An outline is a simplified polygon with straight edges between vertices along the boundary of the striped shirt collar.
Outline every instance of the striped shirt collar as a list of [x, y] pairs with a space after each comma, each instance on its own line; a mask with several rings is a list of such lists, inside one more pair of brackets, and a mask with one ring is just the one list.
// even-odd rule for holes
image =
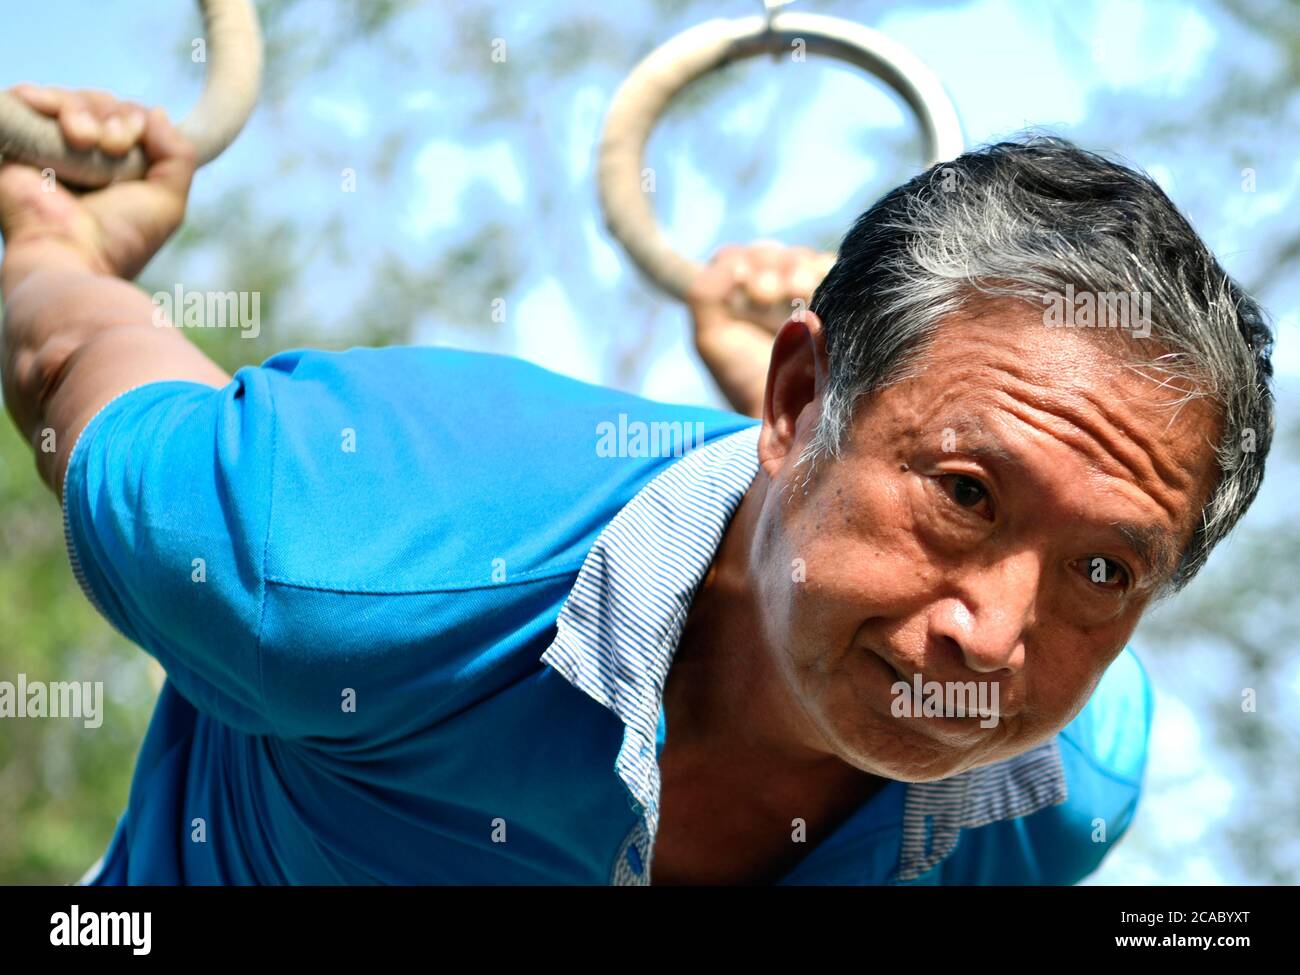
[[[758, 470], [757, 441], [760, 427], [756, 425], [697, 448], [656, 476], [615, 516], [597, 538], [558, 617], [556, 639], [541, 658], [582, 691], [616, 714], [626, 727], [616, 764], [617, 772], [642, 809], [651, 846], [658, 826], [660, 782], [656, 740], [664, 684], [696, 590], [709, 568], [731, 518]], [[1066, 783], [1056, 737], [1018, 756], [934, 782], [907, 785], [898, 880], [913, 880], [941, 863], [956, 846], [961, 829], [1024, 816], [1066, 800]]]

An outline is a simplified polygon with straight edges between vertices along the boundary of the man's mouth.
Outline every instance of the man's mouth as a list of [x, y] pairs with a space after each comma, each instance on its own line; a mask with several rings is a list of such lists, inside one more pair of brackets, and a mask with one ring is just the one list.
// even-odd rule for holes
[[906, 672], [893, 662], [892, 658], [888, 655], [873, 648], [868, 647], [867, 649], [883, 662], [893, 674], [896, 680], [906, 683], [910, 685], [913, 680], [913, 675]]
[[896, 704], [906, 717], [942, 718], [952, 721], [975, 721], [996, 723], [1007, 716], [1000, 707], [1001, 682], [974, 679], [959, 681], [941, 681], [929, 679], [920, 671], [909, 671], [895, 663], [888, 655], [873, 648], [868, 648], [885, 666], [895, 679], [890, 689]]

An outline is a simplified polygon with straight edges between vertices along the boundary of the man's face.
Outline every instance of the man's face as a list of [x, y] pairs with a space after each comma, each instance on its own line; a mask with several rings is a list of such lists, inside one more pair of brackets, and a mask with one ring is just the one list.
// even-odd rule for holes
[[[761, 447], [763, 466], [772, 481], [763, 504], [755, 545], [765, 640], [792, 694], [835, 754], [860, 769], [903, 781], [930, 781], [1020, 753], [1054, 735], [1080, 711], [1189, 539], [1214, 478], [1212, 446], [1219, 434], [1216, 413], [1203, 399], [1172, 407], [1180, 393], [1141, 375], [1085, 330], [1046, 328], [1039, 313], [1000, 302], [947, 323], [914, 377], [861, 402], [842, 459], [821, 464], [809, 481], [795, 463], [817, 421], [819, 396], [792, 415], [788, 440], [782, 444], [769, 416]], [[924, 682], [987, 682], [985, 699], [999, 704], [996, 724], [975, 716], [897, 716], [895, 685], [919, 674]]]

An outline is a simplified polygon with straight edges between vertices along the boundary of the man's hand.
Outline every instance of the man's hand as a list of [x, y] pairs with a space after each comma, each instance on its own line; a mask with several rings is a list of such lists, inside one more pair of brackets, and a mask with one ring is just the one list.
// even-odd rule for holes
[[6, 242], [0, 280], [5, 315], [0, 327], [0, 374], [6, 407], [35, 451], [38, 468], [56, 494], [60, 493], [73, 444], [92, 417], [116, 396], [146, 383], [174, 380], [224, 387], [231, 378], [174, 327], [160, 327], [151, 298], [131, 282], [181, 223], [195, 164], [194, 148], [169, 124], [161, 110], [150, 112], [100, 93], [75, 93], [21, 86], [14, 93], [43, 113], [56, 117], [73, 148], [99, 148], [118, 157], [141, 141], [150, 164], [145, 177], [79, 195], [45, 179], [39, 170], [19, 163], [0, 164], [0, 230]]
[[67, 142], [75, 149], [98, 148], [110, 156], [123, 156], [140, 141], [149, 160], [147, 176], [77, 196], [30, 166], [18, 163], [0, 164], [0, 231], [5, 241], [5, 290], [10, 290], [34, 261], [22, 259], [27, 250], [48, 252], [51, 241], [62, 245], [59, 249], [82, 259], [87, 270], [132, 280], [177, 229], [183, 217], [196, 162], [193, 146], [172, 126], [160, 108], [149, 112], [137, 104], [119, 101], [107, 93], [19, 85], [11, 92], [42, 114], [58, 119]]
[[687, 299], [692, 314], [696, 348], [734, 409], [752, 416], [761, 416], [770, 355], [775, 334], [786, 321], [807, 309], [813, 292], [835, 261], [835, 255], [801, 247], [785, 247], [774, 241], [758, 241], [747, 246], [729, 245], [722, 247], [691, 285]]

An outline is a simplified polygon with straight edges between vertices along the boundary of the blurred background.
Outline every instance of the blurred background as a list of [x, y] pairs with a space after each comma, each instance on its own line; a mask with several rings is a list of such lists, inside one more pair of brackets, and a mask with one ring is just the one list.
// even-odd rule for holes
[[[269, 66], [262, 104], [238, 143], [197, 178], [186, 227], [139, 279], [145, 290], [259, 291], [263, 325], [254, 340], [231, 328], [188, 332], [230, 371], [288, 348], [431, 342], [515, 354], [560, 372], [665, 400], [723, 404], [691, 346], [686, 310], [649, 287], [605, 233], [596, 202], [592, 160], [604, 113], [623, 76], [660, 42], [707, 18], [761, 13], [757, 0], [642, 0], [506, 3], [466, 0], [260, 0]], [[1122, 157], [1152, 174], [1189, 217], [1226, 267], [1273, 314], [1280, 424], [1261, 499], [1195, 582], [1144, 621], [1132, 642], [1158, 689], [1145, 797], [1133, 827], [1089, 883], [1178, 884], [1300, 882], [1300, 639], [1300, 527], [1293, 479], [1300, 450], [1300, 218], [1300, 4], [1288, 0], [968, 0], [801, 0], [789, 9], [854, 19], [905, 44], [939, 75], [954, 99], [971, 146], [1036, 126]], [[127, 800], [132, 769], [160, 681], [158, 669], [99, 618], [82, 597], [65, 556], [59, 506], [37, 479], [31, 455], [7, 417], [0, 424], [0, 679], [105, 681], [105, 719], [97, 730], [71, 720], [0, 720], [0, 883], [73, 883], [104, 850]], [[678, 249], [703, 261], [722, 243], [766, 237], [833, 250], [855, 216], [920, 167], [920, 143], [900, 102], [856, 70], [811, 56], [806, 63], [753, 58], [702, 80], [674, 103], [649, 144], [657, 214]], [[23, 81], [107, 89], [183, 117], [197, 98], [202, 71], [189, 54], [202, 26], [194, 5], [158, 0], [106, 5], [83, 0], [48, 0], [9, 8], [0, 40], [0, 87]], [[1255, 689], [1257, 710], [1242, 712], [1244, 688]], [[355, 171], [356, 192], [342, 192], [345, 170]]]

